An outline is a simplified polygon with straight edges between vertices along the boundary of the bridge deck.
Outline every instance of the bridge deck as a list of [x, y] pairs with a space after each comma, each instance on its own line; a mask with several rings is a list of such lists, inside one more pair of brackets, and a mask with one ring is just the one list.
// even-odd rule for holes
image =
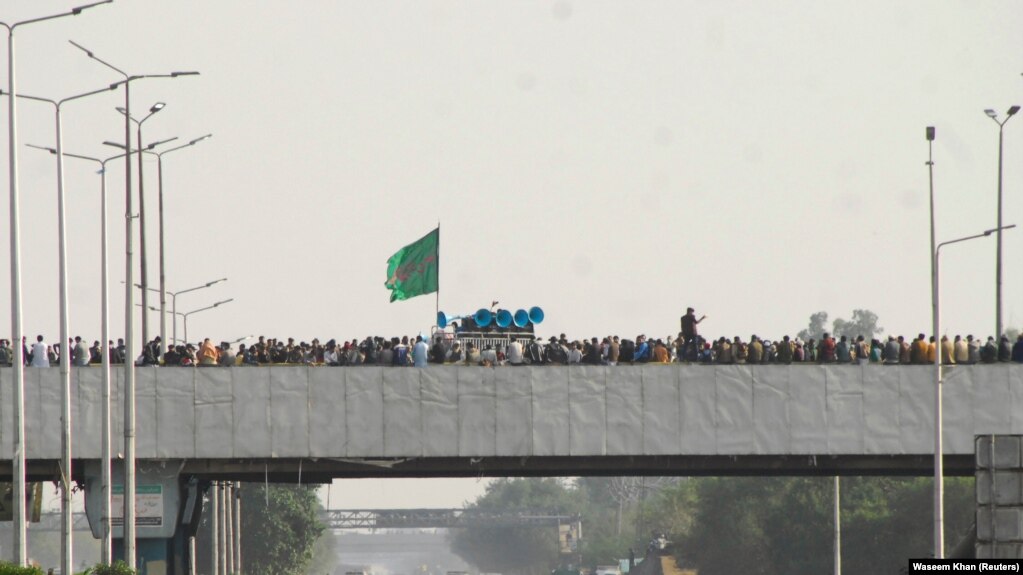
[[[649, 365], [497, 368], [434, 366], [425, 369], [296, 367], [240, 368], [138, 368], [138, 458], [183, 461], [191, 472], [262, 477], [264, 473], [294, 474], [302, 464], [307, 477], [573, 474], [828, 473], [929, 473], [933, 443], [933, 372], [930, 366], [742, 366]], [[1023, 365], [987, 365], [946, 369], [944, 438], [950, 473], [972, 473], [973, 437], [977, 434], [1023, 434]], [[27, 457], [39, 472], [46, 474], [60, 455], [60, 381], [58, 368], [27, 369], [26, 373]], [[100, 368], [73, 370], [74, 458], [100, 457]], [[9, 474], [12, 449], [11, 369], [0, 369], [0, 474]], [[114, 407], [115, 453], [121, 451], [122, 408]], [[122, 392], [122, 372], [115, 371], [115, 406]]]

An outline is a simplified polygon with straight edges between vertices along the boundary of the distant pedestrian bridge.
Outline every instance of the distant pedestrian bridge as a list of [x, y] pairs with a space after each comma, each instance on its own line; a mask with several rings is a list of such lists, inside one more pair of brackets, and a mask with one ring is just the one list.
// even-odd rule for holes
[[[214, 478], [316, 482], [335, 477], [408, 477], [548, 475], [931, 474], [933, 462], [934, 397], [933, 370], [930, 366], [830, 365], [647, 365], [641, 366], [476, 367], [432, 366], [426, 368], [336, 367], [137, 368], [137, 451], [139, 459], [180, 465], [183, 472]], [[973, 474], [973, 437], [978, 434], [1023, 434], [1023, 364], [946, 367], [944, 425], [946, 474]], [[58, 368], [26, 369], [26, 430], [30, 476], [53, 478], [60, 455], [60, 376]], [[73, 369], [73, 455], [76, 461], [100, 458], [101, 368]], [[0, 476], [12, 474], [12, 369], [0, 369]], [[114, 453], [122, 451], [122, 373], [115, 370]]]

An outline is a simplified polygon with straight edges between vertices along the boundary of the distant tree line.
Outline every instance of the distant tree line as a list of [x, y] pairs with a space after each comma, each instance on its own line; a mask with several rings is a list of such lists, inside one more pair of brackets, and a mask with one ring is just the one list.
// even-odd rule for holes
[[[682, 566], [697, 568], [701, 575], [763, 574], [818, 575], [832, 571], [833, 481], [828, 477], [681, 478], [659, 481], [655, 478], [636, 478], [631, 488], [623, 488], [622, 478], [589, 478], [571, 480], [546, 478], [498, 479], [470, 507], [498, 511], [544, 508], [582, 515], [581, 567], [614, 564], [628, 556], [630, 547], [641, 558], [653, 532], [664, 532], [674, 543], [674, 553]], [[843, 568], [852, 573], [897, 573], [909, 557], [926, 557], [932, 553], [932, 481], [927, 478], [844, 477], [841, 492]], [[554, 528], [489, 527], [451, 532], [453, 550], [482, 572], [498, 572], [508, 575], [542, 575], [565, 561], [578, 562], [578, 557], [559, 557]], [[973, 478], [946, 478], [946, 538], [951, 549], [972, 526], [974, 502]]]

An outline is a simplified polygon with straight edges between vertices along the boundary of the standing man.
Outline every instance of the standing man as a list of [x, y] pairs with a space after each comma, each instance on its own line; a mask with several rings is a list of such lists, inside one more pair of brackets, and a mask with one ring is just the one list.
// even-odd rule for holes
[[50, 367], [47, 346], [42, 335], [38, 335], [36, 343], [32, 345], [31, 356], [31, 367]]
[[681, 317], [681, 329], [687, 354], [690, 346], [695, 346], [698, 336], [698, 324], [702, 322], [706, 317], [705, 315], [697, 319], [695, 316], [695, 309], [688, 306], [686, 314]]
[[428, 362], [428, 347], [421, 335], [416, 337], [416, 342], [413, 348], [413, 366], [419, 368], [423, 368], [427, 366]]

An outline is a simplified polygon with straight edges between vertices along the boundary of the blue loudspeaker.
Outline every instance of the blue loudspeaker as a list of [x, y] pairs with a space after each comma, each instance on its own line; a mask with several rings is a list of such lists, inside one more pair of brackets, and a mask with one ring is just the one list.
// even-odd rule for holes
[[490, 325], [493, 320], [493, 315], [488, 309], [482, 308], [475, 313], [473, 317], [474, 321], [479, 328], [484, 328]]
[[531, 323], [536, 324], [540, 324], [544, 319], [545, 315], [543, 309], [537, 306], [529, 308], [528, 314], [528, 318]]
[[510, 326], [513, 322], [513, 318], [512, 313], [507, 310], [499, 309], [496, 315], [496, 323], [499, 328], [506, 328]]
[[513, 318], [513, 322], [516, 327], [523, 328], [527, 326], [529, 322], [529, 316], [527, 311], [523, 309], [519, 309], [514, 313]]

